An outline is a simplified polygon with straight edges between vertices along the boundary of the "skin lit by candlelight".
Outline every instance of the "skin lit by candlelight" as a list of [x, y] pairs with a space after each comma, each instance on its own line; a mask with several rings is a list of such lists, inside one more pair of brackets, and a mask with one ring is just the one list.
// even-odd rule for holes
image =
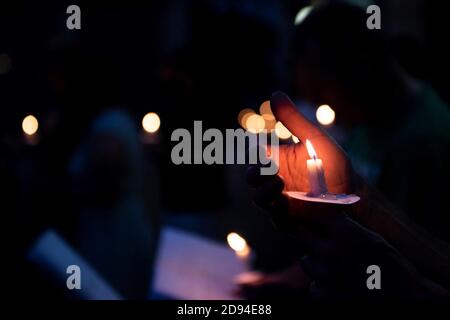
[[306, 140], [306, 145], [307, 151], [311, 159], [316, 159], [317, 157], [316, 151], [315, 150], [311, 142], [307, 139]]
[[227, 241], [229, 246], [235, 251], [237, 255], [241, 257], [245, 257], [249, 255], [250, 253], [250, 249], [248, 245], [247, 244], [246, 240], [236, 233], [233, 232], [227, 235]]
[[32, 135], [36, 133], [38, 129], [39, 125], [38, 120], [32, 115], [27, 115], [23, 120], [22, 124], [22, 128], [25, 134], [30, 135]]
[[160, 120], [159, 116], [155, 113], [154, 112], [150, 112], [143, 117], [142, 124], [143, 128], [146, 132], [153, 133], [159, 130], [160, 124]]
[[323, 105], [319, 106], [316, 112], [316, 117], [319, 123], [325, 126], [331, 125], [334, 122], [335, 118], [335, 113], [333, 109], [328, 105]]

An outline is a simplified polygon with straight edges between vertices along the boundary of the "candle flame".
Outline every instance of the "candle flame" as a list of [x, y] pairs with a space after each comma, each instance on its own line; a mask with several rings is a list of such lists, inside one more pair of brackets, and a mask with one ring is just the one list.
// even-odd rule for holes
[[26, 135], [27, 134], [29, 136], [33, 135], [37, 132], [39, 125], [37, 118], [32, 115], [27, 115], [23, 120], [22, 125], [22, 129]]
[[229, 246], [239, 255], [245, 255], [249, 252], [249, 248], [247, 244], [246, 240], [236, 233], [234, 232], [233, 232], [227, 235], [227, 241]]
[[335, 118], [335, 111], [328, 105], [323, 105], [319, 106], [316, 112], [316, 117], [319, 123], [325, 126], [329, 126], [330, 125], [334, 122]]
[[310, 158], [315, 159], [317, 158], [317, 155], [315, 150], [311, 142], [307, 139], [306, 140], [306, 145], [307, 151], [310, 157]]
[[142, 120], [142, 124], [143, 128], [146, 132], [153, 133], [159, 130], [160, 126], [160, 120], [159, 115], [153, 112], [149, 112], [151, 113], [147, 113]]

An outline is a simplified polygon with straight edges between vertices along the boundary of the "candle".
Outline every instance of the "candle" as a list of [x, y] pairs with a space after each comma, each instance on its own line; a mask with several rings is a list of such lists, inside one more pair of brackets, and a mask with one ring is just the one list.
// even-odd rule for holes
[[24, 135], [25, 142], [30, 145], [34, 145], [37, 144], [38, 140], [38, 134], [37, 132], [39, 127], [39, 123], [36, 117], [32, 115], [28, 115], [23, 119], [22, 124], [22, 128]]
[[228, 244], [235, 252], [237, 257], [242, 261], [249, 267], [250, 265], [251, 253], [252, 255], [251, 249], [248, 245], [245, 239], [243, 238], [238, 234], [234, 232], [227, 234], [227, 240]]
[[142, 135], [142, 139], [145, 144], [154, 144], [158, 143], [159, 137], [158, 133], [160, 126], [161, 123], [160, 118], [155, 112], [150, 112], [145, 115], [142, 120], [142, 125], [143, 131], [141, 135]]
[[318, 158], [314, 148], [310, 141], [307, 138], [306, 143], [306, 147], [309, 155], [311, 159], [307, 159], [307, 166], [309, 185], [309, 191], [308, 196], [316, 196], [327, 193], [327, 189], [325, 181], [324, 172], [322, 164], [322, 160]]

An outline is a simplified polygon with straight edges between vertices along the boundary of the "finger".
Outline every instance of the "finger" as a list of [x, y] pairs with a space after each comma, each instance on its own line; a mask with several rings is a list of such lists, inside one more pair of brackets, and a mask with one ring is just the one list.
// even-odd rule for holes
[[271, 100], [271, 107], [276, 119], [280, 121], [290, 132], [300, 139], [302, 143], [306, 143], [306, 139], [311, 139], [318, 136], [323, 135], [322, 131], [305, 117], [301, 112], [299, 112], [294, 104], [287, 95], [282, 92], [278, 91], [273, 94]]

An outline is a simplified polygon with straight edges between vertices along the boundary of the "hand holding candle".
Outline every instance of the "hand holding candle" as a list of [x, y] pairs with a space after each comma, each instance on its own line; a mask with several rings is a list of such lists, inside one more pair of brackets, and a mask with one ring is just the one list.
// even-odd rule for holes
[[[256, 188], [254, 200], [257, 204], [280, 217], [280, 213], [288, 206], [289, 216], [309, 214], [305, 207], [305, 201], [289, 196], [291, 192], [302, 193], [309, 196], [307, 201], [328, 202], [320, 194], [333, 195], [337, 198], [342, 194], [350, 194], [359, 191], [354, 189], [357, 177], [353, 170], [349, 160], [339, 145], [323, 131], [303, 116], [297, 108], [285, 94], [279, 92], [272, 95], [271, 104], [272, 110], [277, 120], [283, 123], [292, 134], [299, 138], [300, 143], [279, 146], [279, 171], [277, 176], [260, 177], [259, 170], [253, 169], [249, 171], [248, 180], [249, 184]], [[308, 145], [311, 149], [308, 154]], [[348, 204], [353, 202], [340, 202]]]

